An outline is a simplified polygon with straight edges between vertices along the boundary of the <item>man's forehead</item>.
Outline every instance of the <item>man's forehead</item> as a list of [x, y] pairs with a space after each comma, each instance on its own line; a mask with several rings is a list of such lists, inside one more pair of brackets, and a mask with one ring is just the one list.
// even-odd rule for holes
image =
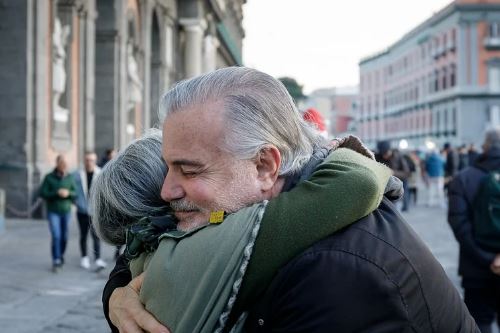
[[211, 157], [220, 152], [220, 147], [223, 139], [224, 125], [221, 112], [213, 109], [220, 106], [212, 103], [204, 106], [195, 106], [172, 114], [167, 117], [164, 123], [163, 130], [163, 156], [165, 160], [171, 163], [178, 160], [184, 162], [193, 164], [204, 161], [207, 158]]

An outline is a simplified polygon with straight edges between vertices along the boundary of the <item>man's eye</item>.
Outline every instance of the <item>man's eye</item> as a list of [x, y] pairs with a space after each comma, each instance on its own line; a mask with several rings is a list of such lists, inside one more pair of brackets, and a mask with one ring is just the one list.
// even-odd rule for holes
[[197, 175], [198, 173], [197, 171], [187, 170], [183, 170], [181, 171], [183, 175], [189, 177], [193, 177]]

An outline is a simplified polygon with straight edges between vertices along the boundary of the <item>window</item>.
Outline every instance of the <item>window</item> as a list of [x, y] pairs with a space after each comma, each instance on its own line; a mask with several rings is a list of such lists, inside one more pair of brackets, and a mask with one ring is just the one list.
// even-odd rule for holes
[[451, 64], [450, 67], [450, 77], [449, 84], [450, 82], [450, 87], [454, 87], [456, 84], [456, 66], [455, 64]]
[[453, 51], [455, 50], [456, 40], [456, 28], [453, 28], [451, 32], [451, 33], [450, 50]]
[[447, 131], [450, 126], [449, 127], [448, 120], [448, 111], [449, 110], [445, 109], [441, 112], [443, 112], [443, 118], [444, 116], [443, 125], [443, 130]]
[[442, 75], [441, 80], [442, 78], [442, 82], [441, 86], [442, 90], [446, 90], [447, 88], [447, 69], [445, 66], [442, 70]]
[[490, 23], [489, 24], [489, 37], [495, 38], [500, 37], [500, 23], [498, 22], [492, 22]]
[[490, 91], [495, 92], [500, 92], [500, 63], [496, 62], [488, 64], [488, 83]]
[[439, 72], [440, 71], [436, 70], [434, 72], [434, 92], [438, 92], [439, 90]]
[[455, 107], [454, 106], [451, 110], [452, 124], [451, 124], [453, 132], [454, 131], [456, 131], [457, 127], [457, 111]]

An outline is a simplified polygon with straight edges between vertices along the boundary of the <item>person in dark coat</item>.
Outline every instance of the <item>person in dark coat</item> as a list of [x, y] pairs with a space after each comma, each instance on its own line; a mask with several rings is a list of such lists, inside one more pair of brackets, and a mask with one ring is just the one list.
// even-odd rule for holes
[[458, 173], [459, 169], [460, 159], [459, 154], [456, 149], [453, 148], [449, 142], [445, 143], [443, 147], [443, 152], [446, 158], [445, 169], [445, 185], [449, 183], [454, 176]]
[[458, 174], [449, 185], [449, 202], [448, 221], [460, 246], [459, 263], [459, 275], [461, 275], [465, 302], [469, 310], [476, 321], [482, 333], [492, 332], [491, 325], [495, 317], [500, 324], [500, 254], [492, 252], [478, 245], [474, 235], [473, 220], [473, 202], [480, 184], [490, 171], [500, 170], [500, 127], [487, 132], [485, 142], [483, 146], [484, 153], [478, 157], [475, 163]]
[[107, 149], [106, 149], [105, 153], [102, 157], [98, 164], [99, 167], [102, 168], [106, 165], [107, 161], [108, 162], [116, 156], [116, 150], [113, 148], [109, 148]]
[[[382, 204], [376, 211], [361, 220], [315, 244], [283, 267], [263, 293], [252, 295], [255, 303], [246, 308], [233, 308], [230, 317], [230, 324], [242, 313], [247, 313], [246, 327], [248, 332], [444, 332], [479, 332], [465, 305], [441, 266], [419, 238], [404, 221], [390, 201], [401, 194], [401, 183], [395, 179], [388, 188]], [[286, 89], [275, 79], [261, 72], [243, 67], [231, 67], [221, 69], [180, 83], [165, 95], [162, 103], [165, 113], [163, 140], [163, 157], [169, 169], [161, 193], [162, 198], [170, 204], [179, 220], [178, 229], [185, 230], [206, 223], [210, 211], [222, 204], [230, 211], [244, 203], [259, 201], [265, 193], [271, 198], [290, 189], [301, 180], [307, 180], [306, 163], [315, 157], [312, 149], [304, 149], [320, 137], [309, 132]], [[113, 331], [117, 333], [119, 325], [122, 332], [168, 332], [143, 307], [139, 300], [140, 276], [130, 281], [130, 272], [125, 262], [119, 261], [112, 273], [103, 293], [103, 305]], [[224, 142], [234, 145], [239, 143], [252, 144], [253, 154], [238, 160], [236, 151], [217, 148], [217, 142], [224, 147]], [[291, 154], [303, 162], [291, 172], [283, 173], [277, 178], [276, 167], [281, 169], [292, 163], [284, 158]], [[250, 178], [243, 185], [233, 189], [231, 180], [237, 168], [239, 177]], [[256, 186], [262, 188], [249, 198], [248, 194]], [[223, 132], [226, 140], [220, 142]], [[230, 140], [235, 134], [238, 140]]]
[[458, 170], [460, 171], [466, 168], [470, 164], [469, 161], [469, 157], [468, 150], [466, 145], [461, 145], [458, 151], [459, 157], [459, 163]]
[[468, 155], [469, 165], [473, 165], [480, 154], [473, 143], [471, 143], [468, 148]]
[[409, 203], [410, 199], [408, 181], [411, 175], [411, 171], [407, 161], [400, 152], [396, 149], [392, 149], [389, 141], [384, 140], [377, 143], [377, 152], [375, 155], [376, 160], [381, 163], [389, 167], [393, 171], [393, 175], [401, 180], [403, 184], [404, 193], [401, 210], [406, 212], [409, 208]]

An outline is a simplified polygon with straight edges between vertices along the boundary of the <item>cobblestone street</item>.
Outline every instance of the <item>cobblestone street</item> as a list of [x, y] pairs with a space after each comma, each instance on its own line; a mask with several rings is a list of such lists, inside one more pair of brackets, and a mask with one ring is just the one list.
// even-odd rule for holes
[[[11, 220], [7, 220], [6, 232], [0, 238], [0, 259], [2, 263], [0, 267], [0, 326], [4, 332], [28, 333], [90, 332], [103, 333], [110, 332], [101, 311], [101, 292], [111, 267], [98, 273], [83, 270], [79, 266], [78, 231], [75, 222], [71, 227], [71, 236], [66, 257], [66, 264], [60, 274], [55, 274], [50, 271], [49, 234], [46, 222], [42, 220]], [[441, 208], [427, 208], [419, 206], [411, 208], [410, 212], [403, 215], [429, 246], [459, 290], [459, 279], [457, 275], [457, 266], [458, 246], [446, 222], [446, 211]], [[108, 246], [103, 247], [104, 258], [111, 266], [114, 249]]]

